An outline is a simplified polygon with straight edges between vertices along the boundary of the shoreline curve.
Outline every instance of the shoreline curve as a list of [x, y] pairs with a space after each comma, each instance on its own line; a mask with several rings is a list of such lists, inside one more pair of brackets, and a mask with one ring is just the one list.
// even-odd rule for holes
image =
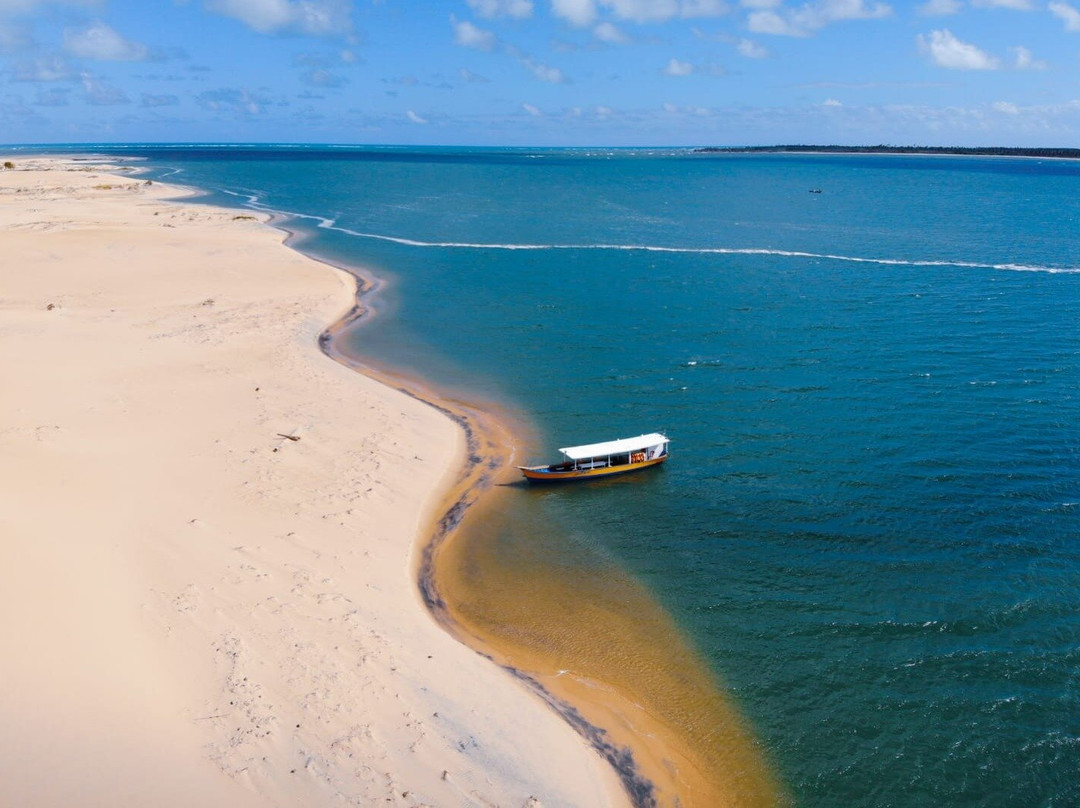
[[[466, 440], [464, 464], [426, 533], [418, 534], [414, 570], [417, 594], [433, 619], [450, 636], [512, 676], [524, 690], [539, 698], [611, 767], [632, 805], [642, 808], [655, 805], [766, 805], [784, 801], [750, 748], [742, 723], [728, 704], [720, 707], [716, 715], [740, 749], [732, 757], [739, 761], [735, 781], [748, 778], [754, 785], [748, 790], [732, 789], [727, 773], [706, 770], [715, 760], [699, 759], [692, 738], [679, 737], [679, 732], [641, 706], [630, 692], [598, 700], [594, 681], [585, 673], [572, 682], [543, 677], [536, 657], [501, 644], [494, 634], [466, 621], [440, 591], [437, 558], [469, 514], [475, 516], [484, 494], [509, 467], [515, 441], [506, 423], [485, 408], [437, 391], [420, 379], [376, 364], [372, 359], [345, 350], [341, 338], [354, 327], [368, 324], [374, 311], [367, 301], [381, 289], [382, 281], [367, 271], [302, 249], [297, 243], [310, 235], [287, 224], [296, 217], [261, 206], [255, 208], [241, 204], [226, 209], [252, 210], [269, 218], [267, 224], [285, 234], [283, 244], [300, 255], [349, 275], [356, 286], [352, 305], [317, 335], [319, 351], [344, 366], [436, 410], [456, 425]], [[680, 655], [690, 659], [691, 675], [704, 683], [698, 689], [716, 689], [703, 661], [679, 646]], [[648, 607], [662, 612], [649, 598]], [[611, 734], [616, 724], [622, 725], [619, 732]], [[210, 194], [194, 189], [197, 195]]]
[[[634, 808], [648, 808], [657, 804], [654, 784], [639, 772], [631, 750], [612, 743], [605, 729], [591, 723], [570, 703], [558, 697], [527, 672], [499, 662], [483, 648], [467, 643], [468, 634], [454, 617], [437, 584], [436, 559], [444, 543], [450, 541], [469, 510], [494, 483], [495, 477], [511, 468], [510, 434], [505, 425], [489, 413], [465, 402], [439, 395], [417, 379], [374, 367], [368, 358], [358, 356], [344, 349], [341, 339], [356, 325], [367, 325], [372, 313], [364, 298], [378, 293], [381, 281], [356, 267], [329, 262], [325, 258], [303, 253], [354, 276], [357, 284], [356, 303], [319, 335], [319, 347], [329, 358], [397, 390], [431, 407], [456, 424], [466, 438], [466, 455], [458, 480], [444, 496], [436, 518], [424, 537], [418, 537], [419, 554], [415, 567], [415, 581], [419, 595], [434, 620], [446, 631], [476, 653], [506, 671], [524, 687], [542, 700], [580, 735], [613, 769]], [[298, 233], [284, 224], [289, 216], [282, 214], [269, 223], [287, 234], [286, 245]]]
[[[588, 673], [566, 679], [546, 677], [540, 672], [546, 661], [529, 649], [512, 648], [455, 609], [440, 586], [439, 555], [467, 526], [462, 523], [485, 508], [484, 495], [513, 471], [514, 435], [507, 416], [492, 415], [493, 404], [479, 405], [439, 391], [419, 378], [374, 364], [370, 358], [349, 351], [342, 340], [352, 328], [367, 326], [375, 312], [364, 299], [377, 294], [383, 282], [364, 270], [307, 252], [303, 253], [357, 277], [357, 303], [319, 336], [320, 347], [328, 356], [439, 411], [460, 428], [467, 442], [465, 465], [420, 546], [415, 570], [417, 591], [434, 619], [447, 633], [515, 678], [575, 730], [613, 769], [634, 808], [648, 808], [659, 805], [710, 808], [718, 806], [760, 806], [785, 804], [790, 801], [767, 768], [742, 719], [722, 695], [710, 707], [713, 717], [724, 724], [734, 752], [700, 758], [691, 738], [687, 738], [624, 691], [603, 698]], [[670, 640], [700, 690], [720, 690], [706, 666], [671, 625], [661, 607], [639, 589], [639, 604], [661, 615]], [[710, 770], [718, 759], [737, 762], [735, 773]], [[300, 235], [283, 224], [290, 216], [282, 213], [275, 225], [293, 237]]]

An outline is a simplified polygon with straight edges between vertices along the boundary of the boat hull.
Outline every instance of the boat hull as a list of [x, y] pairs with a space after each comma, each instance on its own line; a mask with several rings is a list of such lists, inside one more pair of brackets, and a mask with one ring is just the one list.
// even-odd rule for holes
[[525, 478], [532, 482], [548, 483], [582, 481], [623, 474], [655, 466], [665, 461], [669, 455], [665, 454], [660, 457], [640, 462], [599, 468], [561, 471], [553, 471], [550, 466], [524, 467], [518, 467]]

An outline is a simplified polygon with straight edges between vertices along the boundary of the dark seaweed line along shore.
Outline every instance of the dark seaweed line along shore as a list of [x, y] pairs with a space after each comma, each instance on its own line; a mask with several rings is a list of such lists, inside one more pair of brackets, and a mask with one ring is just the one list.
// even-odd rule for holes
[[[634, 613], [613, 618], [609, 638], [623, 643], [623, 630], [645, 610], [653, 613], [645, 622], [653, 631], [626, 641], [630, 651], [641, 650], [641, 644], [670, 646], [671, 654], [658, 653], [659, 667], [676, 658], [681, 662], [658, 677], [662, 691], [690, 682], [688, 696], [650, 693], [651, 682], [620, 682], [605, 676], [605, 670], [585, 668], [575, 675], [552, 674], [560, 661], [533, 648], [513, 644], [464, 613], [445, 592], [444, 569], [453, 562], [439, 563], [445, 550], [462, 544], [467, 518], [480, 520], [502, 477], [510, 470], [512, 434], [502, 420], [469, 403], [437, 394], [421, 381], [381, 367], [347, 349], [346, 335], [353, 329], [369, 322], [374, 310], [367, 304], [382, 284], [354, 267], [336, 265], [358, 278], [357, 300], [353, 307], [320, 335], [319, 344], [329, 357], [439, 410], [462, 428], [467, 444], [465, 466], [443, 502], [420, 553], [416, 573], [419, 592], [435, 618], [450, 634], [514, 676], [555, 711], [611, 765], [635, 808], [658, 806], [773, 805], [787, 801], [742, 724], [742, 720], [724, 698], [703, 661], [689, 647], [662, 609], [645, 593], [639, 591]], [[702, 749], [701, 739], [685, 733], [687, 709], [670, 709], [670, 705], [701, 704], [703, 697], [709, 706], [700, 714], [710, 729], [720, 727], [721, 749]], [[277, 220], [274, 225], [291, 234], [286, 242], [295, 246], [297, 236]]]
[[[335, 339], [361, 320], [368, 311], [358, 298], [375, 287], [374, 282], [351, 270], [360, 280], [357, 306], [320, 335], [320, 345], [328, 356], [438, 410], [457, 424], [466, 436], [467, 458], [458, 481], [451, 490], [422, 550], [417, 571], [417, 584], [425, 604], [444, 628], [486, 658], [498, 664], [493, 655], [466, 640], [471, 636], [454, 618], [436, 582], [436, 561], [439, 551], [458, 529], [468, 511], [492, 485], [499, 472], [508, 468], [507, 457], [479, 426], [480, 412], [458, 401], [452, 406], [403, 378], [393, 378], [383, 371], [377, 371], [341, 349], [341, 344]], [[633, 805], [643, 808], [657, 805], [654, 784], [639, 771], [631, 749], [613, 744], [605, 729], [588, 722], [574, 706], [554, 695], [535, 678], [514, 666], [502, 665], [506, 670], [531, 689], [587, 740], [614, 769], [622, 782]]]
[[[440, 550], [460, 526], [467, 512], [493, 484], [499, 473], [509, 468], [509, 456], [504, 443], [492, 440], [491, 434], [505, 433], [505, 428], [492, 422], [492, 417], [462, 402], [438, 398], [416, 381], [375, 368], [361, 358], [343, 349], [343, 336], [353, 327], [370, 318], [372, 310], [364, 300], [376, 293], [381, 284], [378, 280], [353, 267], [333, 264], [354, 277], [357, 283], [356, 303], [338, 321], [329, 325], [319, 336], [320, 349], [330, 358], [353, 370], [364, 374], [436, 409], [457, 424], [465, 435], [467, 448], [465, 465], [439, 511], [443, 514], [437, 519], [421, 552], [417, 573], [417, 584], [425, 604], [438, 621], [448, 632], [494, 663], [499, 664], [491, 654], [466, 640], [471, 636], [454, 618], [436, 583], [436, 559]], [[509, 665], [501, 666], [528, 687], [575, 729], [615, 770], [635, 808], [647, 808], [657, 805], [655, 784], [640, 772], [631, 749], [612, 742], [606, 729], [588, 722], [576, 707], [555, 695], [527, 672]], [[285, 244], [295, 248], [300, 235], [286, 226], [284, 217], [273, 217], [271, 224], [287, 233]]]
[[[634, 583], [636, 603], [625, 615], [612, 616], [601, 641], [621, 645], [641, 659], [642, 646], [670, 649], [653, 655], [651, 672], [679, 662], [647, 680], [618, 680], [603, 666], [577, 660], [574, 674], [564, 676], [562, 659], [490, 629], [483, 617], [502, 613], [495, 607], [479, 617], [460, 608], [465, 599], [448, 595], [448, 585], [462, 586], [450, 570], [462, 567], [460, 555], [475, 561], [466, 548], [472, 519], [474, 531], [496, 493], [512, 495], [512, 490], [499, 484], [510, 468], [512, 436], [504, 421], [469, 403], [437, 394], [420, 381], [371, 364], [347, 349], [346, 332], [368, 321], [372, 309], [362, 299], [319, 340], [329, 356], [439, 410], [461, 427], [467, 442], [465, 467], [444, 501], [421, 552], [416, 572], [419, 591], [431, 612], [449, 633], [517, 678], [568, 722], [616, 771], [632, 804], [641, 808], [658, 805], [701, 806], [732, 805], [770, 805], [786, 802], [756, 747], [704, 664], [656, 602]], [[723, 738], [715, 749], [687, 730], [686, 716], [705, 701], [701, 722]], [[359, 273], [368, 296], [380, 285]], [[637, 633], [631, 624], [645, 614], [646, 629]], [[510, 617], [509, 633], [522, 626]], [[687, 695], [670, 693], [685, 685]]]

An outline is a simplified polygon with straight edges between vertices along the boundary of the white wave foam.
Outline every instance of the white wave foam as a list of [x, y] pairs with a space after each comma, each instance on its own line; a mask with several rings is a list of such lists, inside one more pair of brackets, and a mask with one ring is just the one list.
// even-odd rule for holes
[[914, 260], [868, 257], [763, 248], [687, 247], [637, 244], [541, 244], [462, 242], [433, 242], [359, 231], [327, 224], [321, 226], [357, 237], [390, 242], [408, 246], [431, 248], [489, 250], [586, 250], [650, 252], [682, 254], [772, 256], [826, 260], [894, 266], [979, 268], [999, 270], [1041, 272], [1055, 274], [1080, 274], [1080, 268], [980, 262], [937, 260]]
[[270, 208], [262, 204], [256, 194], [242, 194], [226, 191], [235, 196], [246, 197], [249, 206], [263, 211], [316, 222], [318, 228], [337, 231], [350, 236], [421, 248], [518, 251], [566, 251], [583, 250], [649, 252], [681, 254], [771, 256], [823, 260], [891, 266], [987, 269], [1007, 271], [1039, 272], [1053, 274], [1080, 274], [1080, 267], [1057, 267], [1011, 263], [996, 263], [953, 260], [917, 260], [852, 256], [836, 254], [765, 248], [705, 247], [687, 247], [640, 244], [559, 244], [426, 241], [396, 236], [359, 231], [337, 225], [336, 220], [315, 215]]

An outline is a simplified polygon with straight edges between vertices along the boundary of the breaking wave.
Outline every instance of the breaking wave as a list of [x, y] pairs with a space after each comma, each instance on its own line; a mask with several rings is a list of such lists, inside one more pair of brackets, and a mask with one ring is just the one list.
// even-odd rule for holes
[[249, 206], [264, 212], [313, 221], [322, 229], [337, 231], [355, 237], [421, 248], [520, 251], [572, 251], [589, 250], [715, 255], [773, 256], [792, 258], [824, 260], [888, 266], [960, 268], [1057, 274], [1080, 274], [1080, 267], [1059, 267], [1013, 263], [996, 263], [955, 260], [928, 260], [867, 257], [782, 249], [742, 247], [690, 247], [641, 244], [503, 243], [440, 241], [427, 241], [383, 234], [371, 233], [338, 226], [335, 219], [308, 214], [273, 209], [263, 205], [256, 194], [225, 192], [244, 198]]

